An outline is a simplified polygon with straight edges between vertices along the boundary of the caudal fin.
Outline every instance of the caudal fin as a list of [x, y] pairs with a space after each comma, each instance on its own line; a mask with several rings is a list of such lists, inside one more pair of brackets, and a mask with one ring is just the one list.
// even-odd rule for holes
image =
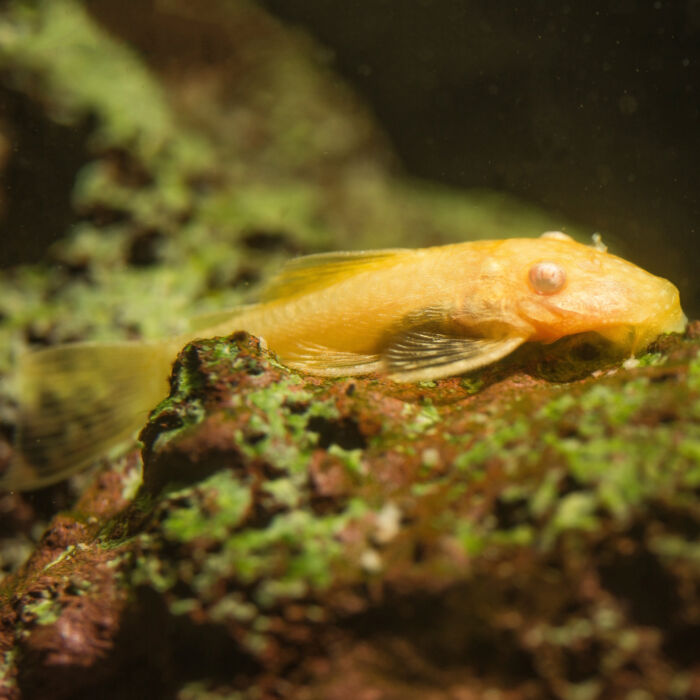
[[168, 392], [168, 378], [174, 355], [172, 347], [167, 344], [125, 343], [103, 344], [82, 343], [55, 347], [28, 354], [20, 360], [19, 375], [20, 409], [14, 460], [0, 482], [0, 488], [11, 490], [33, 489], [56, 482], [88, 466], [112, 447], [129, 438], [146, 420], [149, 412]]

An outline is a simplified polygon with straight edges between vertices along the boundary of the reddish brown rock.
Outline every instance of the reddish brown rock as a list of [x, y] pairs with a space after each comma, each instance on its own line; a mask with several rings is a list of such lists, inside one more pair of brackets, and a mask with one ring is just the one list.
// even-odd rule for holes
[[[694, 647], [700, 627], [696, 602], [699, 579], [693, 554], [700, 518], [697, 506], [700, 387], [697, 340], [666, 340], [638, 367], [556, 384], [541, 375], [542, 351], [535, 348], [467, 380], [457, 378], [420, 386], [397, 385], [373, 377], [330, 381], [300, 376], [281, 367], [248, 335], [188, 345], [176, 363], [171, 396], [155, 410], [144, 432], [144, 483], [133, 497], [128, 492], [134, 461], [97, 475], [74, 511], [57, 516], [24, 569], [4, 581], [2, 648], [9, 651], [7, 697], [48, 698], [151, 696], [218, 697], [235, 691], [252, 698], [478, 698], [489, 692], [500, 698], [622, 697], [639, 689], [660, 697], [694, 697], [700, 678]], [[555, 348], [546, 350], [550, 363], [557, 361]]]

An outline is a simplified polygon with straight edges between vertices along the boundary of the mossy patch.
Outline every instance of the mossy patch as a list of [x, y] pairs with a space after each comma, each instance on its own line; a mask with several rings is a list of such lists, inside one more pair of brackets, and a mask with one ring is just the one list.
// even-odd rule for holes
[[199, 538], [210, 538], [219, 542], [241, 523], [252, 504], [252, 496], [251, 489], [237, 480], [230, 472], [218, 472], [196, 486], [196, 494], [192, 488], [169, 493], [170, 502], [182, 503], [181, 507], [173, 508], [162, 521], [163, 536], [168, 540], [186, 542]]
[[53, 624], [59, 619], [61, 611], [61, 602], [50, 598], [41, 598], [33, 602], [28, 603], [24, 606], [23, 617], [25, 621], [30, 620], [35, 624], [40, 625], [49, 625]]

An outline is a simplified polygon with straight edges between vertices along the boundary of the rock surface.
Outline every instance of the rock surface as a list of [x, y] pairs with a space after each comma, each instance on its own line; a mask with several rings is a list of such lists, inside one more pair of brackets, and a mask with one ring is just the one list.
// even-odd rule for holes
[[132, 497], [125, 496], [139, 464], [136, 453], [96, 477], [73, 510], [56, 517], [28, 562], [3, 584], [2, 636], [8, 697], [38, 698], [137, 697], [344, 698], [469, 698], [619, 697], [642, 692], [658, 697], [689, 698], [700, 693], [698, 593], [697, 535], [700, 528], [700, 327], [696, 322], [685, 340], [669, 336], [635, 368], [617, 368], [564, 383], [542, 376], [556, 365], [571, 365], [570, 348], [528, 348], [509, 362], [472, 376], [407, 387], [374, 377], [330, 380], [301, 376], [282, 367], [245, 333], [186, 346], [175, 365], [171, 395], [155, 410], [143, 432], [143, 483]]

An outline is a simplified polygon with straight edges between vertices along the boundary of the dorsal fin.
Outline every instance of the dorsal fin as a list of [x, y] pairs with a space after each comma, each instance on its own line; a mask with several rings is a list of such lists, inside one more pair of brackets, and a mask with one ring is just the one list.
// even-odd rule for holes
[[261, 297], [263, 301], [272, 301], [307, 294], [327, 287], [362, 272], [381, 268], [395, 258], [414, 252], [410, 249], [396, 249], [324, 253], [300, 257], [288, 261], [263, 291]]

